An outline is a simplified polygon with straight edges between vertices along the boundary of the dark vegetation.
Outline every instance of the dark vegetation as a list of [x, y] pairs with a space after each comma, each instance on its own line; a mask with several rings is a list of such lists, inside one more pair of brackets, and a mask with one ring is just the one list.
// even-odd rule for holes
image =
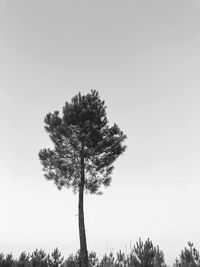
[[[139, 238], [139, 242], [136, 243], [130, 253], [126, 254], [120, 251], [115, 255], [111, 252], [108, 254], [106, 254], [99, 260], [95, 252], [88, 253], [88, 265], [91, 267], [158, 267], [168, 267], [165, 263], [164, 256], [163, 252], [159, 248], [158, 246], [154, 246], [151, 240], [147, 239], [144, 243]], [[50, 254], [48, 254], [43, 250], [36, 250], [30, 254], [31, 253], [22, 252], [19, 258], [15, 259], [12, 254], [4, 255], [2, 252], [0, 255], [0, 267], [79, 267], [81, 264], [80, 252], [79, 251], [74, 255], [72, 254], [65, 260], [57, 248]], [[179, 258], [176, 259], [172, 267], [200, 267], [200, 258], [199, 253], [192, 243], [188, 241], [188, 248], [184, 248], [181, 252]]]

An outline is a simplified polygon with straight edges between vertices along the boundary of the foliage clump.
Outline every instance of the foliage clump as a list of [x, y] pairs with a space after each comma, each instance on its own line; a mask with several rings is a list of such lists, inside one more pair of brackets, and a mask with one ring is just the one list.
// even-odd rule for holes
[[162, 267], [166, 266], [164, 260], [164, 255], [162, 251], [160, 250], [158, 246], [155, 247], [150, 239], [148, 239], [144, 242], [139, 239], [139, 242], [137, 242], [133, 249], [133, 257], [136, 265], [142, 267]]
[[178, 260], [177, 258], [174, 265], [174, 267], [200, 267], [200, 256], [198, 250], [194, 247], [192, 242], [188, 242], [188, 248], [185, 247], [184, 250], [182, 250], [180, 255]]
[[[127, 147], [121, 143], [126, 139], [126, 136], [116, 124], [110, 127], [107, 118], [105, 102], [100, 99], [98, 91], [92, 89], [90, 93], [83, 95], [80, 93], [73, 97], [71, 101], [64, 104], [62, 115], [57, 111], [47, 114], [45, 118], [45, 129], [54, 145], [54, 149], [45, 148], [39, 151], [39, 157], [43, 167], [46, 179], [54, 181], [58, 189], [65, 187], [72, 188], [75, 193], [79, 191], [81, 182], [83, 182], [84, 191], [94, 194], [101, 194], [100, 188], [102, 185], [106, 187], [110, 185], [113, 168], [113, 164], [120, 154], [124, 152]], [[81, 171], [82, 167], [84, 170], [84, 180], [82, 181]]]

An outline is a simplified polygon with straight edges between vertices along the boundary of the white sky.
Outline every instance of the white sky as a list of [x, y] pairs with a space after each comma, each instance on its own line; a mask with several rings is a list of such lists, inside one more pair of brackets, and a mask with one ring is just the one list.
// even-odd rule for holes
[[65, 256], [78, 250], [79, 244], [77, 216], [77, 197], [69, 190], [58, 191], [54, 184], [45, 180], [38, 157], [39, 150], [51, 144], [44, 130], [43, 119], [47, 113], [59, 109], [78, 92], [87, 93], [92, 88], [99, 90], [101, 98], [106, 101], [109, 123], [116, 122], [128, 137], [126, 142], [128, 149], [116, 162], [111, 186], [105, 190], [103, 196], [86, 196], [85, 206], [88, 249], [97, 251], [100, 255], [111, 249], [129, 250], [130, 240], [133, 246], [140, 236], [143, 240], [148, 237], [164, 251], [167, 263], [171, 264], [190, 239], [200, 250], [200, 217], [199, 213], [200, 193], [200, 122], [200, 2], [196, 0], [143, 0], [101, 0], [91, 1], [61, 0], [57, 1], [47, 0], [22, 1], [0, 0], [0, 112], [1, 120], [0, 143], [0, 248], [4, 253], [12, 252], [17, 255], [24, 250], [30, 252], [37, 248], [42, 248], [49, 252], [58, 247]]

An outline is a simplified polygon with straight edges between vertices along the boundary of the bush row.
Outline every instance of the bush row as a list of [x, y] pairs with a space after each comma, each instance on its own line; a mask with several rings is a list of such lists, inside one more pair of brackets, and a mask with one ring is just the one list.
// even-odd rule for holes
[[[108, 254], [104, 254], [103, 258], [99, 260], [95, 252], [89, 252], [89, 263], [90, 267], [166, 267], [164, 259], [164, 255], [158, 246], [154, 246], [151, 240], [147, 239], [144, 243], [140, 238], [130, 253], [125, 255], [121, 250], [115, 255], [111, 252]], [[79, 250], [76, 254], [72, 254], [66, 259], [62, 256], [57, 247], [51, 254], [47, 254], [43, 249], [38, 250], [38, 249], [31, 253], [22, 252], [19, 257], [20, 258], [15, 259], [12, 254], [4, 255], [2, 252], [0, 255], [0, 267], [79, 267], [80, 263]], [[200, 258], [199, 253], [192, 243], [188, 241], [188, 247], [181, 251], [180, 257], [176, 259], [172, 267], [200, 267]]]

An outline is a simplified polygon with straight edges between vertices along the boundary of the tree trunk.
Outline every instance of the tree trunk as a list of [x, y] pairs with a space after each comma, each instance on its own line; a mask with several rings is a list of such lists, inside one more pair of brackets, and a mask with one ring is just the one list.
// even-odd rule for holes
[[80, 266], [83, 267], [88, 267], [88, 255], [86, 239], [85, 227], [84, 220], [84, 210], [83, 205], [84, 201], [84, 181], [85, 177], [84, 168], [84, 159], [85, 158], [81, 157], [81, 181], [79, 187], [79, 204], [78, 209], [79, 227], [80, 246]]

